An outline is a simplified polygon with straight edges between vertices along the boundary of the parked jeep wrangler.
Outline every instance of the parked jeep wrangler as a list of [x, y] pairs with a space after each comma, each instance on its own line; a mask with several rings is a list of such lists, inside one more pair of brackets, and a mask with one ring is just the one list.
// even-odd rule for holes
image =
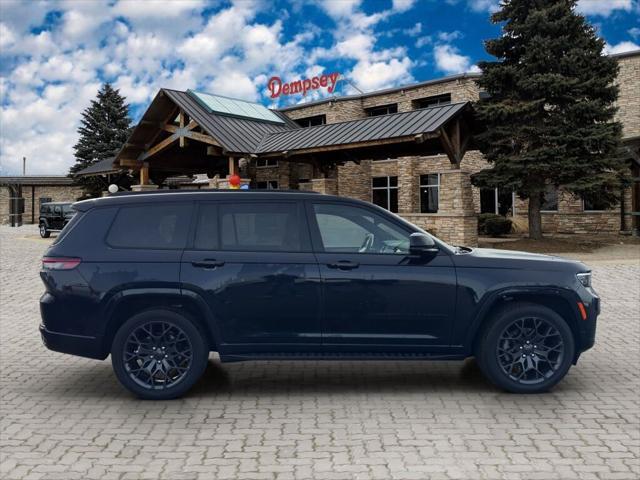
[[47, 202], [40, 205], [39, 226], [39, 230], [41, 238], [49, 238], [52, 231], [61, 231], [74, 215], [71, 202]]
[[42, 322], [40, 329], [44, 344], [52, 350], [103, 360], [110, 354], [116, 376], [128, 390], [145, 399], [171, 399], [186, 393], [202, 375], [211, 351], [217, 351], [222, 362], [243, 360], [358, 359], [460, 360], [474, 356], [481, 370], [496, 385], [513, 393], [545, 392], [561, 380], [583, 352], [593, 346], [600, 302], [591, 285], [591, 273], [584, 264], [556, 257], [519, 252], [451, 246], [384, 209], [362, 201], [307, 192], [239, 191], [174, 191], [117, 195], [74, 203], [75, 216], [44, 255], [41, 276], [47, 290], [40, 299]]

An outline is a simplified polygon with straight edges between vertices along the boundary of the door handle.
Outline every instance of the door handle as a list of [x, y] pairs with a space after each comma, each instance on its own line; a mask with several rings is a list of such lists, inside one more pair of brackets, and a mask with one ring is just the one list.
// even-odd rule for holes
[[333, 263], [328, 263], [327, 265], [329, 268], [345, 270], [350, 270], [359, 267], [359, 263], [350, 261], [348, 261], [343, 260]]
[[194, 267], [198, 268], [213, 269], [215, 268], [224, 266], [225, 262], [223, 261], [218, 261], [214, 259], [205, 259], [202, 261], [197, 261], [191, 262]]

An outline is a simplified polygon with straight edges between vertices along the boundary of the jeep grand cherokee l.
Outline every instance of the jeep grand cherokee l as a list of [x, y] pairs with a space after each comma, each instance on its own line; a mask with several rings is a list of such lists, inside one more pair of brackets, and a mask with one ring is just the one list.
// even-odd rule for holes
[[76, 215], [45, 254], [41, 276], [47, 290], [41, 298], [41, 336], [49, 349], [101, 360], [110, 355], [116, 376], [125, 387], [141, 398], [170, 399], [184, 394], [203, 374], [210, 351], [218, 351], [221, 361], [299, 359], [399, 359], [460, 360], [474, 355], [481, 370], [496, 385], [511, 392], [530, 393], [545, 391], [561, 380], [582, 352], [593, 346], [600, 301], [591, 287], [591, 274], [584, 264], [555, 257], [518, 252], [450, 246], [384, 209], [353, 199], [299, 192], [223, 191], [172, 191], [118, 195], [75, 203]]

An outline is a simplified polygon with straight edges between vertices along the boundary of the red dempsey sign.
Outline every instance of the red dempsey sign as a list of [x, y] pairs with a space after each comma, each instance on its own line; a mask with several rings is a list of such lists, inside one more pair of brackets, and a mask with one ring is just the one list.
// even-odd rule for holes
[[280, 77], [276, 76], [270, 78], [267, 85], [271, 98], [276, 98], [282, 95], [290, 95], [300, 93], [304, 95], [311, 90], [316, 90], [322, 88], [327, 88], [328, 93], [332, 93], [335, 89], [337, 81], [340, 75], [339, 73], [330, 73], [317, 76], [308, 79], [298, 80], [287, 83], [283, 83]]

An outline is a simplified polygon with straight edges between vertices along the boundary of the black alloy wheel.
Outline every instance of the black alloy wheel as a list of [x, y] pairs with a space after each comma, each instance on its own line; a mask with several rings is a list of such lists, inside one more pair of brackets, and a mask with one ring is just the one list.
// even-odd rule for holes
[[151, 399], [167, 399], [179, 397], [192, 387], [202, 374], [206, 366], [209, 350], [199, 329], [191, 319], [181, 313], [171, 310], [156, 309], [143, 312], [132, 317], [117, 332], [112, 345], [112, 362], [115, 373], [122, 384], [133, 393], [142, 398]]
[[541, 318], [527, 317], [515, 320], [505, 328], [500, 336], [496, 349], [496, 354], [503, 372], [512, 380], [524, 384], [533, 384], [540, 383], [549, 378], [561, 367], [564, 354], [564, 344], [561, 334], [551, 323]]
[[50, 233], [47, 229], [45, 224], [43, 223], [42, 222], [39, 226], [39, 232], [41, 237], [44, 238], [48, 238], [50, 237]]
[[476, 356], [478, 365], [485, 375], [498, 387], [513, 393], [538, 393], [547, 391], [561, 380], [567, 373], [573, 361], [575, 349], [574, 335], [568, 324], [558, 313], [544, 306], [525, 302], [512, 302], [494, 314], [484, 329], [477, 343]]

